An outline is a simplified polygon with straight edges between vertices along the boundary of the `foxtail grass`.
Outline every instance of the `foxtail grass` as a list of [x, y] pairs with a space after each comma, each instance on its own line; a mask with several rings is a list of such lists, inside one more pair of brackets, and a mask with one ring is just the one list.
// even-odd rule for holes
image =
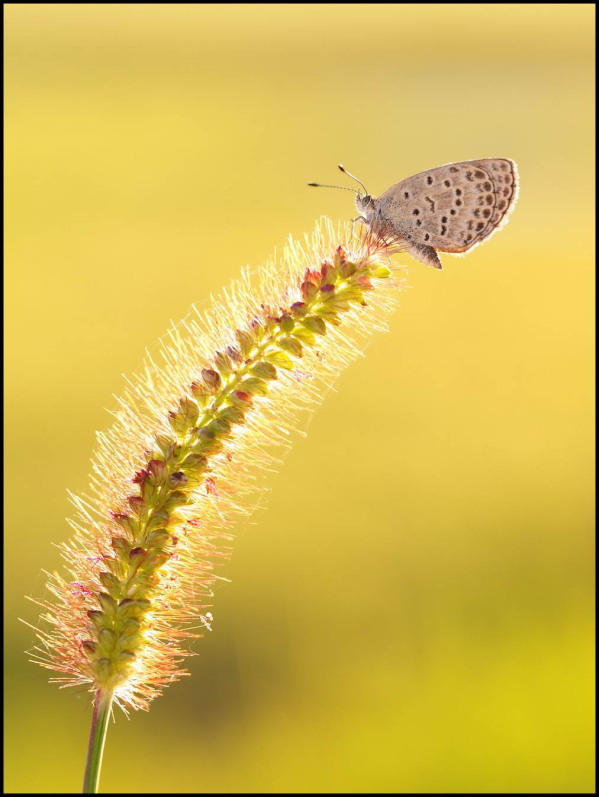
[[250, 512], [263, 485], [262, 474], [277, 465], [277, 450], [290, 446], [290, 432], [302, 422], [302, 415], [316, 406], [340, 372], [359, 355], [370, 334], [383, 328], [396, 302], [401, 278], [389, 259], [393, 246], [369, 234], [323, 220], [302, 244], [290, 241], [282, 254], [254, 273], [247, 270], [203, 313], [196, 312], [166, 335], [157, 357], [148, 358], [141, 373], [129, 381], [116, 409], [113, 426], [98, 436], [89, 493], [72, 497], [76, 515], [69, 521], [75, 534], [60, 546], [65, 565], [64, 571], [48, 577], [49, 599], [41, 602], [42, 613], [32, 660], [56, 673], [53, 683], [88, 688], [95, 698], [84, 791], [97, 792], [106, 727], [115, 705], [126, 711], [147, 708], [164, 688], [188, 673], [182, 663], [190, 655], [189, 640], [198, 637], [198, 624], [210, 627], [209, 609], [219, 569], [230, 555], [235, 526]]

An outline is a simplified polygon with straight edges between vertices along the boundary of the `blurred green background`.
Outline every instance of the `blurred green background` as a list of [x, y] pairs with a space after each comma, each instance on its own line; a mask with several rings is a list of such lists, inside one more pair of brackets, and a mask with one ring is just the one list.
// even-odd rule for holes
[[593, 176], [593, 5], [203, 5], [7, 4], [6, 19], [6, 621], [6, 791], [79, 791], [91, 716], [86, 693], [60, 692], [24, 655], [34, 636], [16, 617], [35, 623], [38, 611], [23, 596], [44, 597], [44, 575], [60, 563], [54, 544], [69, 536], [67, 489], [85, 490], [95, 430], [108, 426], [115, 398], [150, 346], [196, 302], [201, 307], [247, 263], [260, 264], [288, 237], [310, 231], [318, 215], [346, 219], [355, 214], [350, 193], [307, 189], [306, 181], [339, 182], [338, 161], [357, 173], [375, 196], [403, 177], [450, 161], [491, 156], [513, 157], [521, 167], [521, 199], [505, 231], [463, 259], [446, 256], [440, 274], [399, 255], [409, 268], [409, 284], [388, 333], [373, 339], [365, 358], [346, 371], [270, 484], [269, 504], [243, 529], [214, 604], [214, 632], [193, 645], [192, 676], [173, 686], [152, 707], [110, 727], [102, 784], [104, 792], [293, 791], [591, 791], [593, 787]]

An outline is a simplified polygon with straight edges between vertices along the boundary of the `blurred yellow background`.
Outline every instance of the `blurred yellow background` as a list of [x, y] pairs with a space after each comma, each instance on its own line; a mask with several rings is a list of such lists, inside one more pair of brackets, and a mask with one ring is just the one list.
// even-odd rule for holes
[[506, 229], [463, 259], [446, 256], [440, 273], [404, 257], [410, 284], [388, 334], [374, 338], [365, 358], [346, 371], [270, 484], [269, 506], [244, 527], [214, 603], [214, 633], [193, 645], [192, 676], [173, 686], [152, 707], [110, 727], [101, 788], [105, 792], [342, 791], [580, 792], [593, 790], [593, 176], [593, 5], [209, 5], [7, 4], [6, 19], [6, 687], [6, 791], [79, 791], [91, 716], [86, 693], [61, 692], [25, 657], [34, 635], [16, 617], [35, 623], [38, 611], [23, 596], [44, 597], [44, 570], [59, 566], [55, 544], [71, 534], [63, 518], [71, 512], [65, 489], [85, 490], [95, 430], [107, 427], [124, 374], [134, 371], [151, 345], [196, 302], [200, 308], [247, 263], [259, 264], [290, 235], [308, 233], [321, 213], [342, 220], [355, 214], [350, 193], [307, 189], [309, 179], [345, 184], [335, 165], [341, 161], [377, 195], [399, 179], [446, 162], [491, 156], [514, 158], [521, 172], [521, 199]]

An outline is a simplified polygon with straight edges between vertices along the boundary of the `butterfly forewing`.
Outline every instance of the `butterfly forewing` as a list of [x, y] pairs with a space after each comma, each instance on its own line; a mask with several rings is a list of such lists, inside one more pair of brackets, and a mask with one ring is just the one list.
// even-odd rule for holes
[[432, 247], [436, 250], [457, 253], [465, 252], [488, 237], [502, 225], [514, 204], [517, 194], [517, 172], [515, 164], [508, 159], [490, 158], [450, 164], [419, 173], [398, 183], [383, 193], [375, 202], [379, 215], [381, 232], [389, 235], [391, 219], [402, 218], [401, 227], [392, 231], [412, 242]]

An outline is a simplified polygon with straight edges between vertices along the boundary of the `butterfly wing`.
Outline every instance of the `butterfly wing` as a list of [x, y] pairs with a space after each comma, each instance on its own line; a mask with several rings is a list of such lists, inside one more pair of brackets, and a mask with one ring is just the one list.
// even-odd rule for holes
[[373, 220], [374, 231], [386, 236], [391, 235], [400, 237], [419, 245], [431, 247], [438, 251], [453, 253], [463, 253], [485, 240], [504, 224], [516, 201], [518, 190], [518, 175], [515, 163], [509, 159], [490, 158], [449, 164], [417, 174], [398, 183], [383, 193], [375, 202], [377, 216]]

